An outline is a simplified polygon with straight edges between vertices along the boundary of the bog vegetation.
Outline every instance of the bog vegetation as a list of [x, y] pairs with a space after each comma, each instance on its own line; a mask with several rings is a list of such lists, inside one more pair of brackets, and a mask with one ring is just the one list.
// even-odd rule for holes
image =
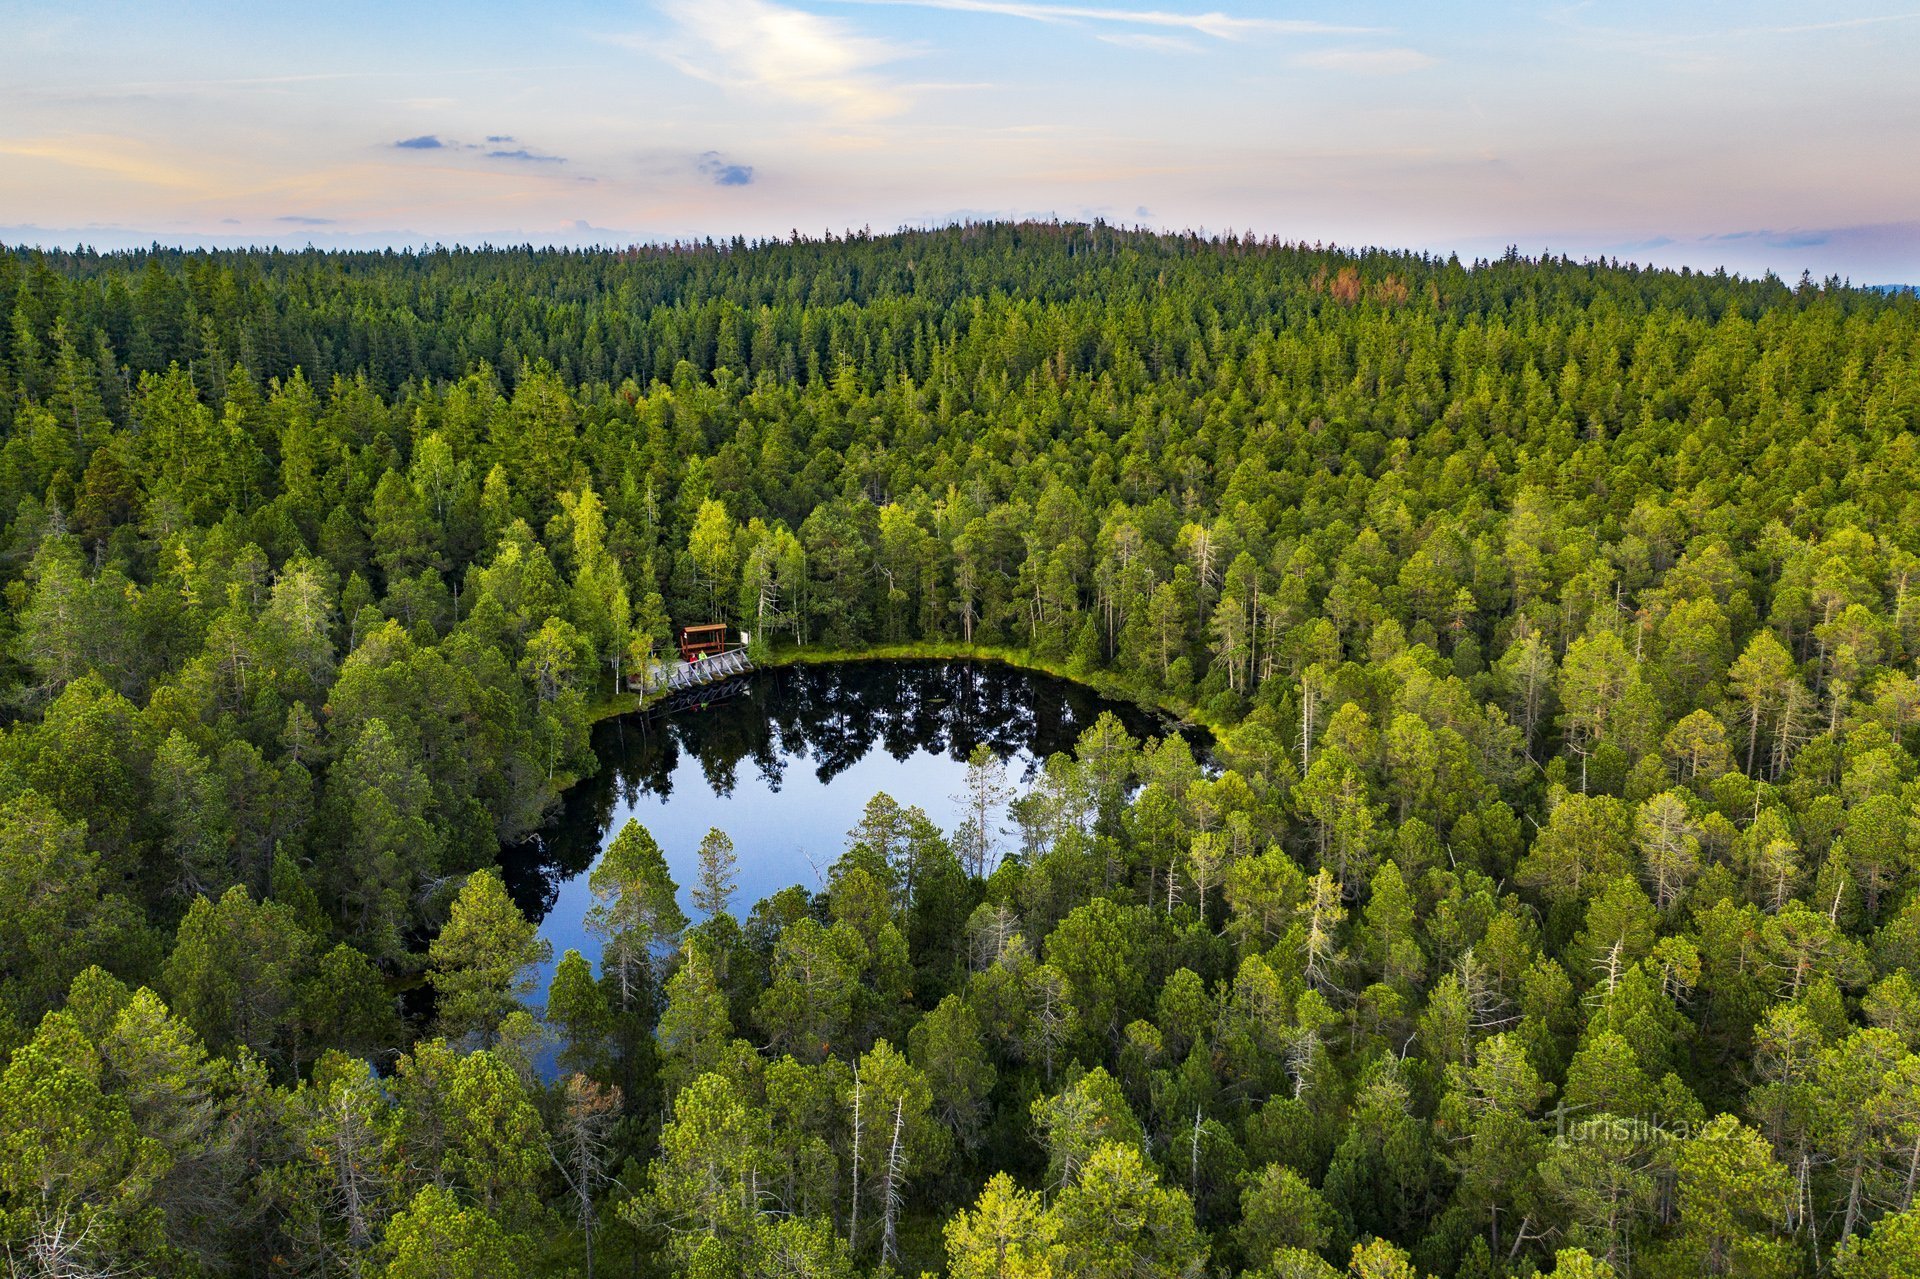
[[[628, 252], [0, 254], [0, 547], [8, 724], [0, 743], [0, 1241], [12, 1275], [1079, 1277], [1913, 1276], [1920, 1252], [1920, 440], [1920, 301], [1844, 289], [1518, 257], [1480, 263], [1074, 226], [1010, 226]], [[593, 877], [602, 964], [566, 955], [548, 992], [521, 984], [538, 943], [491, 867], [593, 763], [586, 725], [624, 673], [666, 644], [670, 621], [734, 620], [780, 646], [959, 643], [1010, 648], [1202, 716], [1222, 731], [1218, 769], [1103, 722], [1013, 802], [983, 756], [960, 831], [875, 796], [822, 890], [735, 901], [728, 839], [709, 837], [691, 923], [647, 831], [623, 830]]]

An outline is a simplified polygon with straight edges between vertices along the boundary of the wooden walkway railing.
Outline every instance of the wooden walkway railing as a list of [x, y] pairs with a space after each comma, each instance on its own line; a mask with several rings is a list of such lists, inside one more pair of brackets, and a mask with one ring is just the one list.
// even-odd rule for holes
[[644, 672], [630, 681], [630, 687], [639, 692], [648, 693], [660, 691], [677, 692], [709, 684], [751, 672], [754, 667], [745, 649], [737, 650], [690, 662], [652, 665]]

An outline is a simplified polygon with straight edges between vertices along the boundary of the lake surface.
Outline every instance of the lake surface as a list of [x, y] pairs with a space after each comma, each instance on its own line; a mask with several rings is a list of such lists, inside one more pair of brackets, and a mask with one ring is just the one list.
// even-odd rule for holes
[[[597, 725], [593, 739], [601, 770], [567, 792], [559, 820], [538, 838], [502, 854], [507, 887], [559, 956], [572, 947], [597, 964], [600, 945], [582, 926], [591, 904], [587, 875], [600, 851], [629, 819], [638, 819], [660, 843], [689, 918], [698, 918], [687, 893], [696, 875], [698, 842], [714, 826], [732, 836], [738, 859], [734, 913], [743, 919], [757, 900], [796, 883], [816, 890], [872, 795], [884, 791], [901, 804], [921, 807], [949, 835], [960, 821], [956, 802], [969, 753], [982, 742], [1009, 763], [1009, 779], [1020, 791], [1048, 755], [1068, 750], [1103, 711], [1112, 711], [1135, 737], [1164, 736], [1175, 729], [1169, 721], [1131, 704], [1110, 702], [1078, 684], [989, 662], [867, 662], [774, 668], [735, 682], [730, 694], [668, 715], [620, 717]], [[551, 965], [540, 974], [534, 998], [543, 1001]], [[1197, 756], [1205, 754], [1204, 734], [1195, 738]]]

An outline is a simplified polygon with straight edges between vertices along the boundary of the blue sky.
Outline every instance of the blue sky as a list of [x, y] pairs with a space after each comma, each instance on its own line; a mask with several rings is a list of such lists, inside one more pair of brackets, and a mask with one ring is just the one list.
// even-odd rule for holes
[[963, 217], [1051, 215], [1163, 227], [1248, 228], [1289, 238], [1489, 254], [1503, 247], [1886, 281], [1920, 279], [1920, 2], [1319, 3], [1243, 0], [1058, 3], [1023, 0], [559, 0], [555, 3], [272, 4], [0, 0], [0, 239], [66, 243], [227, 242], [340, 245], [468, 241], [582, 243], [940, 223]]

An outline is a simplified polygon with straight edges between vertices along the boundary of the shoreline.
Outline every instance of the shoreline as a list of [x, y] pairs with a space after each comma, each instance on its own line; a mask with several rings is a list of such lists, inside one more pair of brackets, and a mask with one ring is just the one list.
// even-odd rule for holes
[[[1077, 684], [1108, 700], [1126, 702], [1168, 720], [1174, 727], [1204, 727], [1213, 737], [1217, 747], [1228, 744], [1231, 726], [1211, 721], [1189, 703], [1171, 700], [1132, 683], [1099, 672], [1092, 676], [1073, 671], [1067, 664], [1036, 658], [1027, 650], [1004, 646], [969, 644], [957, 641], [922, 641], [849, 648], [803, 647], [791, 644], [757, 654], [754, 660], [757, 669], [867, 662], [962, 661], [992, 663]], [[593, 723], [637, 712], [664, 698], [666, 694], [617, 693], [593, 706]]]

